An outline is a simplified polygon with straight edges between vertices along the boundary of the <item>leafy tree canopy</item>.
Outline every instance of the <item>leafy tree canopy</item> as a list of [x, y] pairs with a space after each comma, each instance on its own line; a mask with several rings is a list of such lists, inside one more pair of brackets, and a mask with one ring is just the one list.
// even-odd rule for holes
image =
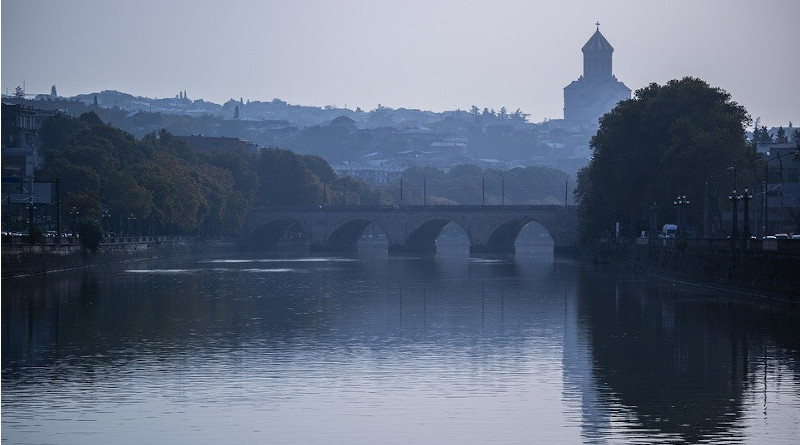
[[700, 224], [706, 179], [719, 186], [709, 199], [715, 202], [728, 194], [736, 183], [741, 187], [752, 182], [755, 174], [754, 150], [745, 141], [745, 128], [751, 121], [745, 109], [733, 101], [728, 93], [697, 78], [687, 77], [680, 80], [673, 80], [662, 86], [654, 83], [637, 91], [634, 98], [622, 102], [600, 119], [600, 129], [592, 139], [593, 158], [589, 165], [579, 172], [575, 196], [579, 202], [579, 216], [581, 233], [585, 241], [600, 236], [612, 229], [615, 222], [626, 224], [647, 218], [649, 208], [654, 201], [661, 206], [661, 220], [674, 218], [673, 201], [677, 195], [686, 195], [693, 203], [688, 210], [688, 225]]
[[41, 129], [46, 167], [41, 175], [52, 180], [59, 178], [62, 200], [66, 208], [75, 208], [83, 221], [97, 221], [105, 211], [111, 218], [110, 230], [119, 229], [125, 220], [142, 220], [140, 232], [219, 234], [232, 233], [240, 228], [255, 197], [255, 180], [252, 173], [237, 171], [239, 182], [235, 181], [229, 165], [237, 166], [235, 162], [219, 162], [220, 166], [202, 160], [183, 143], [164, 130], [137, 140], [130, 134], [105, 124], [94, 113], [89, 112], [76, 119], [59, 114], [46, 120]]

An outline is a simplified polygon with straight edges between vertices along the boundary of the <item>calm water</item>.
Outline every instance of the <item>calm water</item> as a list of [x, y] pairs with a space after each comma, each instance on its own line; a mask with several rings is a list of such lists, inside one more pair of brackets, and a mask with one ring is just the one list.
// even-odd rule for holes
[[354, 258], [214, 255], [134, 262], [107, 268], [2, 282], [2, 442], [15, 444], [268, 443], [278, 444], [697, 443], [795, 443], [800, 434], [800, 309], [798, 305], [633, 276], [623, 277], [548, 255], [518, 254], [515, 261], [470, 260], [462, 249], [446, 250], [432, 259], [390, 257], [378, 250], [366, 250]]

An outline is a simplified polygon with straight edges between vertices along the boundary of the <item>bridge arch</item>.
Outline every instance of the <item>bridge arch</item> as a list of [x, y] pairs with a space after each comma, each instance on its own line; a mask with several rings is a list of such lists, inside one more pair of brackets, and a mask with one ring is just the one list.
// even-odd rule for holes
[[280, 243], [284, 239], [297, 239], [301, 238], [305, 239], [309, 239], [312, 231], [302, 222], [292, 218], [280, 217], [269, 219], [264, 221], [250, 231], [247, 237], [247, 245], [251, 248], [261, 249], [273, 247]]
[[470, 245], [472, 244], [472, 238], [469, 231], [464, 228], [457, 220], [448, 217], [439, 216], [424, 219], [414, 224], [408, 232], [405, 242], [404, 250], [418, 252], [436, 252], [436, 240], [447, 225], [452, 223], [459, 227], [469, 239]]
[[535, 224], [545, 230], [549, 235], [555, 245], [556, 235], [552, 227], [546, 222], [531, 216], [526, 216], [520, 215], [503, 221], [497, 225], [490, 231], [488, 236], [482, 244], [471, 244], [471, 252], [476, 253], [514, 253], [516, 250], [516, 243], [522, 230], [531, 224]]
[[327, 249], [334, 250], [353, 250], [357, 249], [359, 239], [364, 232], [370, 225], [374, 225], [380, 229], [385, 235], [390, 245], [392, 242], [391, 236], [379, 222], [370, 218], [362, 217], [355, 217], [346, 219], [337, 224], [326, 236], [323, 243]]

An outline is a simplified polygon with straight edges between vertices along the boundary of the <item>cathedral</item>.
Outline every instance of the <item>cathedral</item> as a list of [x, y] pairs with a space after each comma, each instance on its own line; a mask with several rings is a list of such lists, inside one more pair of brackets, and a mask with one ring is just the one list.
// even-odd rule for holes
[[612, 73], [612, 54], [614, 49], [599, 31], [599, 23], [597, 23], [597, 30], [582, 48], [583, 58], [583, 75], [564, 88], [564, 121], [580, 126], [598, 127], [598, 119], [604, 114], [612, 110], [619, 101], [631, 98], [631, 90], [616, 78]]

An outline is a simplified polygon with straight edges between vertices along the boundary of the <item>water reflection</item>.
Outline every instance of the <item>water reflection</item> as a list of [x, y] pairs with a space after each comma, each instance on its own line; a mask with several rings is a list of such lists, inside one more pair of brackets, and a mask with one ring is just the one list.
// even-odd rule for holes
[[[590, 405], [598, 407], [590, 415], [585, 412], [585, 436], [595, 443], [622, 424], [626, 438], [648, 438], [647, 442], [699, 443], [752, 441], [760, 434], [775, 433], [762, 427], [771, 419], [774, 426], [797, 433], [797, 425], [785, 420], [798, 414], [798, 334], [791, 327], [799, 322], [797, 305], [723, 293], [712, 293], [691, 287], [680, 287], [662, 282], [648, 282], [640, 277], [608, 277], [598, 279], [598, 274], [585, 270], [578, 277], [578, 316], [588, 347], [591, 364], [591, 383], [589, 390]], [[767, 410], [766, 392], [776, 392], [788, 396], [786, 405], [773, 406], [772, 420]], [[765, 393], [763, 412], [757, 413], [753, 402], [761, 390]], [[787, 378], [792, 383], [783, 388], [777, 388], [766, 380]], [[753, 431], [752, 416], [762, 417], [760, 432]], [[780, 363], [779, 368], [764, 367], [770, 361]], [[791, 443], [791, 435], [784, 435], [781, 439]]]
[[3, 437], [18, 442], [98, 443], [155, 441], [204, 443], [269, 440], [282, 443], [488, 443], [571, 443], [744, 442], [766, 437], [789, 441], [800, 431], [795, 419], [800, 415], [797, 308], [789, 304], [742, 298], [633, 277], [618, 276], [553, 258], [469, 259], [462, 252], [421, 258], [388, 256], [377, 250], [349, 258], [211, 256], [206, 258], [157, 260], [27, 280], [2, 281], [2, 345]]

